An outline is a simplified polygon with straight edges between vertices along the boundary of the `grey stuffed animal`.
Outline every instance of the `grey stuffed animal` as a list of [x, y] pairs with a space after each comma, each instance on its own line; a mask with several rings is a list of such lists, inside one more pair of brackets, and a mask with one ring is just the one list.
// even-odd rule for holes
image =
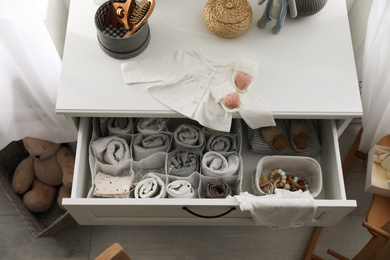
[[[287, 13], [287, 8], [289, 8], [291, 18], [296, 18], [297, 14], [296, 0], [268, 0], [263, 15], [259, 20], [257, 24], [258, 28], [264, 28], [268, 22], [269, 22], [273, 19], [277, 19], [277, 22], [271, 31], [275, 34], [280, 32], [286, 17]], [[266, 0], [258, 0], [258, 5], [262, 5]]]

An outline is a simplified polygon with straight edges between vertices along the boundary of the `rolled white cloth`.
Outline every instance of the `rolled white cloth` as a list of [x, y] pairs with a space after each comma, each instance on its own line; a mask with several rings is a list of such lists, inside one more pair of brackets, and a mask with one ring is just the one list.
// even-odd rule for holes
[[195, 196], [195, 192], [192, 186], [188, 181], [184, 180], [177, 180], [168, 184], [167, 187], [168, 198], [194, 198]]
[[132, 134], [133, 130], [133, 118], [119, 117], [117, 118], [109, 118], [107, 122], [108, 134], [109, 135], [129, 134]]
[[147, 173], [141, 181], [136, 185], [134, 194], [135, 198], [163, 198], [165, 195], [166, 187], [164, 181], [154, 173]]
[[167, 118], [141, 118], [136, 120], [136, 127], [139, 133], [146, 134], [152, 134], [167, 130], [166, 129]]
[[94, 156], [104, 162], [111, 165], [116, 166], [122, 162], [130, 158], [130, 153], [129, 146], [126, 141], [126, 140], [120, 137], [114, 136], [107, 136], [109, 137], [102, 138], [92, 142], [91, 145], [91, 149]]
[[133, 147], [134, 155], [134, 159], [138, 161], [147, 157], [157, 152], [168, 152], [168, 150], [171, 144], [171, 139], [169, 135], [164, 133], [155, 133], [157, 134], [153, 134], [146, 136], [142, 134], [138, 134], [134, 139]]
[[202, 159], [201, 166], [202, 174], [206, 176], [218, 177], [234, 175], [237, 171], [239, 167], [239, 161], [240, 163], [239, 157], [235, 154], [231, 154], [226, 157], [216, 152], [211, 151], [204, 154]]
[[183, 124], [178, 127], [175, 130], [173, 134], [174, 142], [174, 147], [178, 147], [181, 146], [185, 147], [198, 148], [202, 149], [205, 145], [206, 141], [204, 132], [200, 129], [198, 127], [184, 124]]

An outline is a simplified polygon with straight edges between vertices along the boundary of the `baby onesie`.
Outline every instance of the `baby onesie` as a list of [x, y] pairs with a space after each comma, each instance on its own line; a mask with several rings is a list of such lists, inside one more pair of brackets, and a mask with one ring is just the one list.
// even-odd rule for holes
[[149, 82], [153, 84], [147, 88], [148, 93], [165, 105], [177, 112], [187, 117], [197, 121], [202, 125], [206, 127], [221, 131], [229, 132], [234, 111], [238, 112], [250, 128], [256, 128], [275, 125], [274, 119], [265, 102], [254, 86], [250, 86], [244, 91], [238, 91], [240, 96], [241, 104], [240, 108], [235, 110], [230, 111], [222, 106], [219, 99], [228, 94], [237, 91], [234, 85], [234, 75], [238, 72], [255, 75], [257, 71], [257, 63], [241, 58], [234, 62], [228, 64], [216, 61], [206, 56], [201, 50], [195, 49], [181, 50], [169, 55], [155, 58], [149, 58], [129, 61], [121, 65], [122, 73], [124, 80], [127, 84], [142, 83]]

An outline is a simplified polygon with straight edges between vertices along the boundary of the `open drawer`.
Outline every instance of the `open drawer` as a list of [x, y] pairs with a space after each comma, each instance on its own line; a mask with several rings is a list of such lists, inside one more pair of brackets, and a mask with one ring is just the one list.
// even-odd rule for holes
[[[223, 199], [208, 199], [204, 198], [188, 199], [145, 199], [123, 198], [119, 199], [113, 198], [87, 198], [92, 182], [88, 157], [89, 151], [89, 146], [92, 136], [92, 118], [81, 118], [79, 127], [78, 140], [73, 187], [71, 198], [63, 200], [63, 204], [79, 224], [86, 225], [255, 225], [249, 212], [242, 212], [237, 201], [233, 198]], [[322, 169], [323, 185], [321, 192], [316, 198], [317, 208], [315, 225], [323, 226], [336, 224], [352, 210], [356, 207], [356, 201], [346, 199], [339, 150], [335, 120], [318, 120], [319, 132], [322, 148], [320, 156], [316, 158], [320, 163]], [[243, 168], [242, 173], [242, 190], [252, 193], [250, 186], [252, 173], [256, 168], [257, 162], [265, 155], [255, 154], [247, 150], [246, 133], [242, 137], [242, 146], [241, 155]]]

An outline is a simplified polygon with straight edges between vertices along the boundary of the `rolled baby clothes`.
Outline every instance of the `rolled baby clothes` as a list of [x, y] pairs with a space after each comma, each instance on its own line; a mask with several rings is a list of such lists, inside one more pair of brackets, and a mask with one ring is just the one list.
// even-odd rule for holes
[[231, 196], [235, 195], [234, 194], [234, 193], [226, 182], [222, 180], [218, 180], [220, 181], [209, 181], [207, 185], [205, 197], [208, 198], [225, 198], [230, 195]]
[[195, 196], [195, 192], [192, 186], [188, 181], [184, 180], [177, 180], [172, 182], [167, 185], [167, 190], [168, 198], [194, 198]]
[[135, 198], [163, 198], [165, 195], [166, 187], [164, 181], [154, 173], [147, 173], [141, 181], [136, 185], [134, 194]]
[[219, 153], [212, 151], [205, 153], [202, 159], [201, 166], [201, 173], [206, 176], [217, 177], [230, 176], [234, 175], [237, 171], [239, 167], [239, 163], [240, 161], [239, 157], [235, 154], [231, 154], [226, 157]]
[[174, 142], [174, 147], [179, 147], [179, 146], [203, 149], [206, 142], [205, 136], [204, 132], [200, 129], [198, 127], [185, 124], [183, 124], [176, 128], [173, 134]]
[[115, 136], [110, 136], [102, 138], [96, 140], [91, 143], [91, 149], [94, 156], [101, 161], [114, 166], [118, 165], [122, 162], [126, 160], [130, 159], [130, 150], [128, 144], [125, 139]]
[[136, 127], [138, 132], [144, 134], [153, 134], [161, 132], [166, 130], [167, 119], [165, 118], [140, 118], [135, 121]]
[[108, 118], [108, 119], [107, 123], [108, 135], [115, 135], [128, 134], [132, 134], [133, 132], [133, 120], [132, 118], [122, 117], [117, 117], [113, 118]]
[[237, 150], [237, 135], [235, 134], [223, 132], [219, 132], [210, 136], [206, 144], [206, 152], [210, 151], [221, 152], [236, 152]]
[[156, 133], [158, 134], [153, 134], [146, 136], [142, 134], [138, 134], [134, 139], [133, 144], [134, 160], [138, 161], [147, 157], [152, 154], [153, 154], [157, 152], [168, 152], [171, 142], [171, 138], [168, 134], [162, 133]]
[[129, 194], [133, 176], [127, 175], [129, 176], [115, 176], [107, 174], [100, 172], [98, 172], [95, 176], [94, 180], [95, 186], [93, 193], [93, 195], [98, 197], [119, 198], [126, 198]]
[[195, 171], [199, 171], [199, 151], [195, 149], [191, 149], [182, 147], [176, 149], [168, 154], [167, 168], [168, 174], [176, 176], [186, 177], [190, 175]]

